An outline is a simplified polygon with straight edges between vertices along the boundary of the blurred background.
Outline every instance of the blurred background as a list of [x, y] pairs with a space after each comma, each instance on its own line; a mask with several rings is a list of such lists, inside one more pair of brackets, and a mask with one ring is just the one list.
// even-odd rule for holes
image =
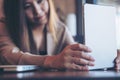
[[[117, 46], [120, 50], [120, 0], [53, 0], [55, 5], [56, 11], [61, 21], [65, 23], [69, 29], [73, 36], [76, 41], [81, 43], [85, 42], [83, 40], [84, 36], [84, 32], [83, 28], [84, 30], [83, 17], [83, 5], [86, 3], [96, 4], [101, 5], [110, 6], [114, 6], [116, 9], [116, 24], [115, 28], [116, 27], [117, 42]], [[1, 6], [3, 5], [0, 5], [0, 11], [2, 8]], [[2, 0], [0, 0], [0, 3], [2, 3]], [[0, 16], [2, 15], [1, 13]]]
[[120, 0], [54, 0], [55, 5], [56, 9], [56, 10], [61, 21], [65, 23], [71, 32], [76, 41], [79, 42], [83, 43], [84, 31], [83, 32], [84, 27], [83, 20], [83, 5], [86, 3], [96, 4], [100, 5], [109, 6], [114, 6], [116, 9], [116, 24], [115, 28], [116, 27], [117, 42], [117, 46], [120, 50]]

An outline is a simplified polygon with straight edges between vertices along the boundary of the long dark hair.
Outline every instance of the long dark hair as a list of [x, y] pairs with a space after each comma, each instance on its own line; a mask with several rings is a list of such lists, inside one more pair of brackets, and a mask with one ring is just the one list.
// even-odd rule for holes
[[[31, 33], [31, 29], [28, 27], [26, 26], [28, 26], [26, 21], [25, 14], [23, 7], [24, 0], [4, 0], [4, 9], [6, 20], [7, 27], [9, 31], [11, 38], [20, 49], [22, 49], [22, 51], [31, 51], [31, 47], [30, 49], [31, 43], [31, 35], [30, 37]], [[49, 6], [50, 8], [49, 13], [49, 17], [48, 24], [49, 30], [51, 33], [55, 41], [56, 42], [57, 42], [55, 28], [57, 25], [58, 18], [54, 8], [53, 2], [52, 0], [48, 0]]]
[[24, 0], [4, 0], [4, 8], [3, 6], [6, 20], [6, 25], [10, 34], [10, 36], [13, 41], [16, 45], [17, 46], [24, 51], [30, 51], [30, 50], [27, 45], [28, 44], [29, 44], [28, 32], [26, 37], [25, 34], [26, 36], [26, 31], [23, 30], [28, 30], [23, 28], [28, 28], [24, 26], [26, 25], [25, 22], [25, 15], [23, 9], [22, 10], [23, 4], [22, 5], [23, 1]]
[[20, 26], [18, 25], [20, 25], [19, 20], [20, 22], [19, 12], [19, 8], [20, 10], [19, 5], [19, 0], [11, 0], [13, 1], [9, 0], [3, 0], [4, 2], [4, 8], [3, 6], [4, 10], [6, 22], [6, 25], [10, 34], [10, 36], [13, 41], [13, 43], [14, 41], [16, 45], [19, 46], [19, 44], [18, 44], [20, 39], [19, 34], [19, 30]]

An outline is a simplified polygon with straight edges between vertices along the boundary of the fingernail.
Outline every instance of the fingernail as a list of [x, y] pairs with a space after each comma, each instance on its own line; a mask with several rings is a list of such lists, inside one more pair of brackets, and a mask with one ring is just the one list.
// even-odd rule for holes
[[95, 61], [95, 60], [92, 56], [92, 60]]
[[119, 60], [117, 58], [116, 63], [119, 63]]
[[92, 61], [96, 61], [95, 60], [91, 55], [90, 58]]
[[120, 70], [120, 67], [118, 66], [115, 68], [118, 70]]
[[94, 66], [95, 65], [92, 61], [91, 63], [90, 61], [89, 66]]
[[92, 51], [92, 49], [88, 47], [88, 49], [91, 53]]

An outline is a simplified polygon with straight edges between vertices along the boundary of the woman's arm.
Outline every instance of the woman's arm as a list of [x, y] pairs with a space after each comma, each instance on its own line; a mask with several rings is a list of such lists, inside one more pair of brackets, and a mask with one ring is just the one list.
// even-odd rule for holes
[[43, 66], [44, 61], [46, 57], [47, 56], [43, 56], [33, 55], [29, 53], [24, 53], [17, 48], [11, 40], [8, 33], [7, 34], [7, 30], [5, 24], [6, 23], [0, 22], [0, 63], [5, 64], [17, 65], [20, 64], [27, 65], [31, 64], [32, 65], [36, 65]]
[[67, 28], [68, 27], [64, 27], [66, 26], [60, 23], [59, 26], [61, 26], [57, 28], [58, 32], [57, 33], [57, 37], [60, 42], [58, 43], [61, 43], [57, 46], [63, 46], [58, 48], [61, 48], [60, 52], [58, 52], [60, 53], [54, 56], [48, 57], [47, 57], [44, 63], [44, 66], [49, 68], [64, 69], [80, 70], [88, 70], [88, 67], [86, 66], [94, 66], [94, 59], [86, 52], [90, 52], [91, 51], [87, 46], [80, 44], [79, 44], [74, 41], [72, 36]]
[[41, 66], [47, 68], [65, 69], [84, 70], [88, 70], [87, 66], [86, 65], [92, 66], [94, 65], [93, 63], [94, 59], [89, 55], [86, 53], [85, 55], [84, 52], [90, 52], [90, 50], [85, 46], [81, 44], [75, 44], [69, 45], [63, 49], [63, 50], [60, 54], [53, 56], [43, 56], [30, 54], [29, 52], [23, 52], [18, 49], [11, 40], [8, 33], [7, 34], [7, 30], [5, 24], [5, 23], [0, 22], [0, 61], [2, 64], [19, 65], [17, 64], [28, 65], [36, 65]]
[[94, 58], [87, 53], [87, 52], [91, 52], [91, 51], [88, 47], [81, 44], [71, 44], [73, 45], [69, 45], [65, 48], [64, 49], [61, 53], [55, 56], [47, 57], [44, 63], [44, 66], [48, 68], [65, 69], [76, 70], [88, 70], [88, 66], [94, 66]]

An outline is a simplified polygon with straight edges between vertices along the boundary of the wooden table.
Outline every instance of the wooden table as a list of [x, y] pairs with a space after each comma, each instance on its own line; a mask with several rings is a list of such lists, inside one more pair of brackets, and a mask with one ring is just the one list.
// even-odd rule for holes
[[0, 80], [44, 80], [42, 79], [47, 80], [120, 80], [120, 72], [110, 71], [91, 71], [87, 72], [83, 71], [39, 71], [38, 69], [38, 71], [22, 72], [16, 73], [18, 72], [11, 72], [13, 73], [9, 72], [1, 72], [0, 75]]

